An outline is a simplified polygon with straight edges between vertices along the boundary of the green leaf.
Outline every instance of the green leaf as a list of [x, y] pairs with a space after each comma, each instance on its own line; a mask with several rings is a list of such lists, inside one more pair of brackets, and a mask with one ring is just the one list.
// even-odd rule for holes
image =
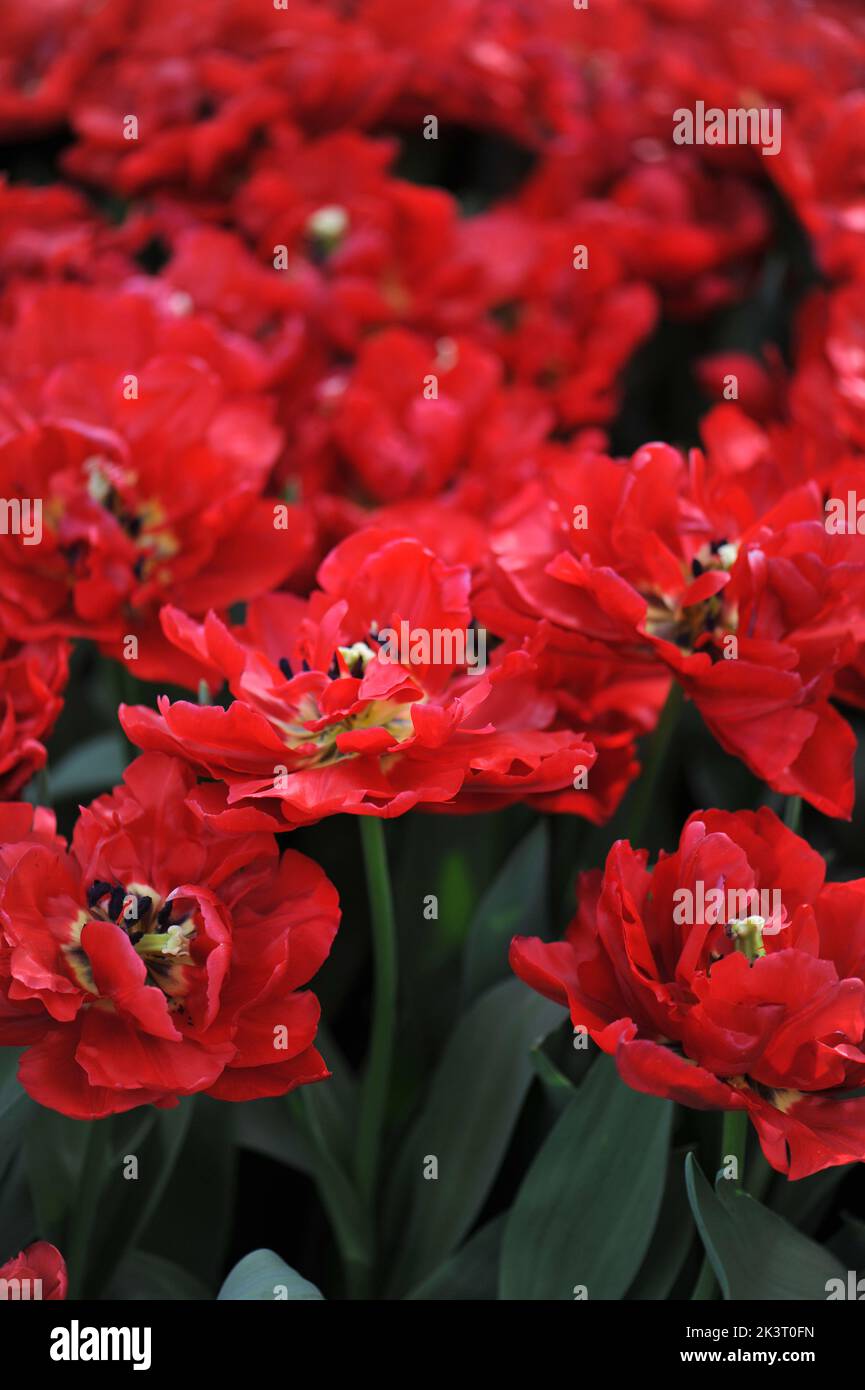
[[[401, 852], [393, 857], [394, 891], [400, 934], [409, 950], [400, 953], [415, 979], [422, 980], [452, 959], [463, 948], [466, 933], [488, 865], [491, 849], [479, 826], [458, 818], [417, 814], [406, 819], [399, 829]], [[439, 915], [434, 919], [424, 918], [425, 898], [435, 895]]]
[[69, 1118], [36, 1104], [30, 1114], [24, 1140], [24, 1153], [39, 1236], [62, 1248], [65, 1244], [67, 1220], [81, 1188], [82, 1171], [89, 1134], [89, 1122]]
[[[562, 1014], [559, 1007], [526, 990], [520, 982], [510, 979], [485, 992], [459, 1020], [438, 1065], [420, 1116], [402, 1144], [391, 1184], [388, 1218], [393, 1251], [392, 1290], [398, 1297], [436, 1269], [471, 1229], [500, 1167], [533, 1074], [530, 1058], [531, 1045], [546, 1034]], [[437, 1177], [425, 1177], [425, 1168], [433, 1157], [437, 1163]]]
[[665, 1190], [657, 1223], [647, 1254], [627, 1295], [630, 1301], [657, 1301], [667, 1299], [684, 1265], [695, 1237], [695, 1228], [690, 1209], [684, 1178], [681, 1149], [672, 1153], [668, 1166]]
[[17, 1080], [16, 1072], [21, 1049], [1, 1048], [0, 1053], [0, 1179], [22, 1145], [28, 1114], [34, 1106]]
[[0, 1050], [0, 1114], [6, 1097], [12, 1094], [15, 1089], [20, 1090], [16, 1077], [18, 1063], [22, 1052], [21, 1048], [3, 1046]]
[[121, 780], [127, 763], [127, 750], [121, 735], [113, 731], [91, 738], [72, 749], [49, 773], [50, 794], [53, 801], [89, 797], [108, 790]]
[[824, 1170], [793, 1183], [785, 1181], [780, 1184], [777, 1194], [773, 1193], [772, 1207], [780, 1215], [807, 1234], [813, 1235], [829, 1208], [842, 1181], [856, 1165], [846, 1164]]
[[725, 1299], [755, 1301], [777, 1300], [825, 1300], [827, 1282], [834, 1278], [846, 1279], [846, 1271], [830, 1253], [720, 1175], [714, 1191], [690, 1152], [684, 1163], [688, 1196], [700, 1235]]
[[865, 1222], [848, 1211], [841, 1211], [841, 1225], [828, 1242], [829, 1247], [834, 1255], [844, 1264], [847, 1269], [859, 1272], [865, 1270]]
[[19, 1152], [7, 1167], [0, 1183], [0, 1263], [15, 1255], [36, 1236], [42, 1234], [38, 1230], [31, 1198], [30, 1187], [23, 1152]]
[[519, 844], [485, 893], [471, 922], [464, 952], [463, 973], [463, 998], [470, 1001], [498, 980], [509, 977], [508, 948], [513, 934], [524, 932], [544, 936], [547, 922], [547, 883], [549, 872], [549, 838], [546, 822], [540, 821]]
[[[454, 1031], [460, 1014], [461, 962], [468, 930], [484, 888], [535, 819], [527, 807], [515, 806], [499, 812], [462, 817], [415, 813], [392, 822], [391, 857], [399, 941], [398, 945], [400, 993], [397, 1048], [390, 1096], [389, 1120], [393, 1130], [403, 1133], [439, 1056]], [[427, 915], [433, 909], [427, 900], [433, 895], [437, 901], [437, 917]]]
[[284, 1099], [297, 1120], [310, 1156], [309, 1171], [315, 1183], [330, 1224], [347, 1267], [367, 1267], [371, 1262], [374, 1239], [370, 1212], [360, 1198], [355, 1181], [337, 1161], [329, 1148], [319, 1125], [318, 1114], [310, 1102], [310, 1094], [315, 1087], [304, 1087]]
[[142, 1250], [134, 1250], [127, 1253], [111, 1280], [105, 1292], [104, 1298], [127, 1301], [150, 1300], [208, 1300], [211, 1296], [205, 1284], [174, 1262]]
[[323, 1296], [317, 1287], [305, 1279], [270, 1250], [260, 1249], [249, 1254], [239, 1261], [227, 1277], [218, 1294], [218, 1300], [299, 1301], [313, 1301], [322, 1300]]
[[344, 1171], [352, 1172], [355, 1156], [356, 1130], [358, 1107], [358, 1088], [351, 1069], [325, 1025], [319, 1025], [316, 1045], [326, 1059], [331, 1075], [324, 1083], [305, 1087], [303, 1093], [309, 1119], [320, 1138], [321, 1144]]
[[104, 1220], [105, 1210], [102, 1197], [111, 1168], [112, 1158], [110, 1117], [83, 1123], [87, 1133], [86, 1145], [81, 1163], [78, 1188], [68, 1215], [65, 1239], [65, 1251], [69, 1274], [69, 1298], [74, 1299], [92, 1295], [101, 1283], [94, 1271], [95, 1232], [100, 1218]]
[[[162, 1204], [166, 1190], [174, 1181], [174, 1173], [195, 1109], [197, 1097], [185, 1098], [176, 1108], [161, 1110], [142, 1108], [134, 1121], [133, 1116], [113, 1117], [107, 1170], [103, 1178], [95, 1227], [89, 1241], [88, 1265], [94, 1287], [101, 1290], [129, 1249], [140, 1244], [142, 1235], [152, 1218], [166, 1219]], [[136, 1159], [136, 1169], [129, 1163], [129, 1159]]]
[[560, 1114], [569, 1102], [574, 1093], [574, 1084], [551, 1059], [544, 1050], [543, 1043], [531, 1048], [530, 1059], [533, 1067], [545, 1090], [551, 1105], [556, 1114]]
[[[146, 1151], [147, 1138], [157, 1121], [158, 1111], [148, 1105], [95, 1123], [104, 1129], [105, 1139], [84, 1161], [97, 1164], [98, 1171], [80, 1173], [78, 1192], [88, 1194], [96, 1183], [96, 1201], [88, 1227], [82, 1234], [85, 1270], [77, 1272], [98, 1290], [135, 1238], [138, 1217], [144, 1200], [139, 1183], [125, 1178], [126, 1159], [130, 1154], [140, 1158]], [[75, 1206], [69, 1214], [70, 1218], [87, 1215]], [[64, 1234], [64, 1241], [71, 1236], [71, 1222], [67, 1222], [68, 1229]], [[72, 1194], [77, 1205], [78, 1196]], [[145, 1174], [150, 1166], [145, 1163]]]
[[621, 1299], [640, 1267], [654, 1228], [664, 1188], [667, 1150], [673, 1113], [672, 1105], [629, 1089], [619, 1081], [612, 1058], [602, 1057], [596, 1061], [539, 1152], [518, 1193], [505, 1234], [501, 1266], [501, 1297], [507, 1300], [571, 1300], [578, 1286], [585, 1286], [590, 1299]]
[[141, 1224], [136, 1242], [142, 1249], [181, 1265], [209, 1287], [209, 1297], [216, 1291], [215, 1271], [222, 1271], [227, 1254], [233, 1210], [237, 1151], [234, 1141], [233, 1124], [237, 1108], [200, 1094], [190, 1106], [191, 1116], [183, 1132], [174, 1136], [174, 1145], [164, 1160], [170, 1165], [170, 1177], [157, 1203], [150, 1208], [146, 1224]]
[[502, 1241], [507, 1217], [506, 1213], [489, 1222], [470, 1238], [462, 1248], [405, 1297], [410, 1300], [447, 1301], [492, 1301], [498, 1297], [498, 1273]]
[[238, 1107], [238, 1142], [242, 1145], [306, 1174], [313, 1179], [342, 1253], [348, 1264], [366, 1264], [371, 1257], [372, 1233], [369, 1215], [362, 1205], [347, 1166], [338, 1162], [327, 1145], [325, 1134], [328, 1123], [334, 1119], [324, 1108], [311, 1103], [311, 1094], [329, 1086], [329, 1080], [320, 1087], [307, 1086], [288, 1096], [250, 1102]]
[[272, 1159], [300, 1172], [312, 1174], [313, 1166], [310, 1149], [294, 1116], [286, 1103], [286, 1097], [272, 1097], [264, 1099], [248, 1101], [238, 1107], [236, 1134], [238, 1145]]

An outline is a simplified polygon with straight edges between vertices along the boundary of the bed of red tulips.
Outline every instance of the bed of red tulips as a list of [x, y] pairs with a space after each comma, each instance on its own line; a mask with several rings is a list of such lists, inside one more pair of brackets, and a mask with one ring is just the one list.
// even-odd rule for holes
[[0, 1295], [16, 1298], [578, 1300], [834, 1299], [865, 1266], [865, 862], [861, 847], [865, 689], [865, 16], [856, 0], [560, 0], [38, 0], [0, 12]]

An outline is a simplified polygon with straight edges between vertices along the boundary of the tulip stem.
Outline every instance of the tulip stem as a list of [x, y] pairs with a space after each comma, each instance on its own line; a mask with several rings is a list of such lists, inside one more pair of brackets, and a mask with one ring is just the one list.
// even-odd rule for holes
[[[748, 1114], [746, 1110], [724, 1111], [721, 1141], [721, 1164], [722, 1172], [730, 1156], [736, 1160], [736, 1176], [727, 1180], [733, 1182], [736, 1190], [745, 1190], [745, 1169], [748, 1129]], [[718, 1290], [717, 1280], [707, 1252], [703, 1259], [699, 1276], [691, 1297], [693, 1301], [706, 1301], [716, 1297]]]
[[674, 730], [678, 722], [683, 702], [683, 690], [674, 678], [656, 726], [648, 742], [648, 750], [643, 761], [642, 772], [634, 788], [629, 820], [627, 837], [634, 848], [638, 847], [644, 833], [660, 773], [663, 767]]
[[736, 1159], [736, 1175], [733, 1180], [736, 1190], [743, 1190], [745, 1186], [745, 1161], [748, 1127], [748, 1114], [746, 1110], [741, 1109], [724, 1112], [722, 1135], [722, 1148], [721, 1157], [723, 1166], [729, 1157]]
[[787, 797], [784, 812], [784, 822], [786, 826], [796, 834], [800, 834], [800, 829], [802, 813], [802, 797], [797, 795]]
[[360, 829], [366, 873], [372, 934], [374, 976], [372, 1025], [367, 1066], [361, 1092], [357, 1152], [357, 1175], [362, 1197], [370, 1203], [375, 1191], [382, 1134], [391, 1075], [395, 1035], [397, 966], [395, 920], [384, 833], [381, 820], [374, 816], [361, 816]]

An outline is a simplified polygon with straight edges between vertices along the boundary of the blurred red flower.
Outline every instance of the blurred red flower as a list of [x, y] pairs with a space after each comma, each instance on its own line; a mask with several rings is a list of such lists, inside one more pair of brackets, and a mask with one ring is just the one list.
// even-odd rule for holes
[[0, 1299], [59, 1301], [66, 1299], [68, 1282], [65, 1260], [56, 1247], [45, 1241], [37, 1241], [29, 1245], [17, 1255], [0, 1266]]
[[62, 693], [68, 679], [68, 644], [59, 638], [25, 643], [0, 637], [0, 796], [13, 797], [34, 774], [46, 764], [47, 754], [42, 740], [49, 735], [63, 705]]
[[268, 590], [308, 562], [312, 539], [311, 524], [302, 510], [293, 506], [277, 519], [278, 499], [268, 500], [262, 494], [282, 442], [260, 388], [265, 365], [253, 347], [188, 312], [167, 293], [120, 292], [59, 285], [23, 288], [13, 298], [13, 322], [1, 333], [5, 363], [0, 389], [0, 492], [4, 497], [37, 499], [41, 508], [41, 536], [10, 535], [0, 551], [0, 617], [9, 634], [25, 639], [59, 635], [91, 637], [119, 657], [127, 636], [138, 637], [138, 654], [129, 667], [142, 679], [159, 678], [194, 685], [200, 675], [166, 647], [156, 615], [167, 594], [198, 614]]

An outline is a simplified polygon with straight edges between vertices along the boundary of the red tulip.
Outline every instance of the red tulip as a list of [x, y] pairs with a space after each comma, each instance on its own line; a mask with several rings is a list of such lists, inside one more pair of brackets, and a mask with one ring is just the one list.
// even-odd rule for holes
[[754, 813], [696, 812], [686, 821], [676, 853], [664, 854], [650, 871], [646, 854], [621, 841], [614, 845], [603, 868], [579, 876], [577, 913], [562, 941], [553, 943], [517, 936], [511, 946], [511, 966], [527, 984], [569, 1008], [572, 1022], [614, 1057], [623, 1080], [636, 1089], [700, 1109], [747, 1110], [770, 1164], [794, 1180], [834, 1164], [865, 1160], [865, 1100], [845, 1097], [865, 1081], [865, 880], [827, 884], [823, 859], [766, 808]]

